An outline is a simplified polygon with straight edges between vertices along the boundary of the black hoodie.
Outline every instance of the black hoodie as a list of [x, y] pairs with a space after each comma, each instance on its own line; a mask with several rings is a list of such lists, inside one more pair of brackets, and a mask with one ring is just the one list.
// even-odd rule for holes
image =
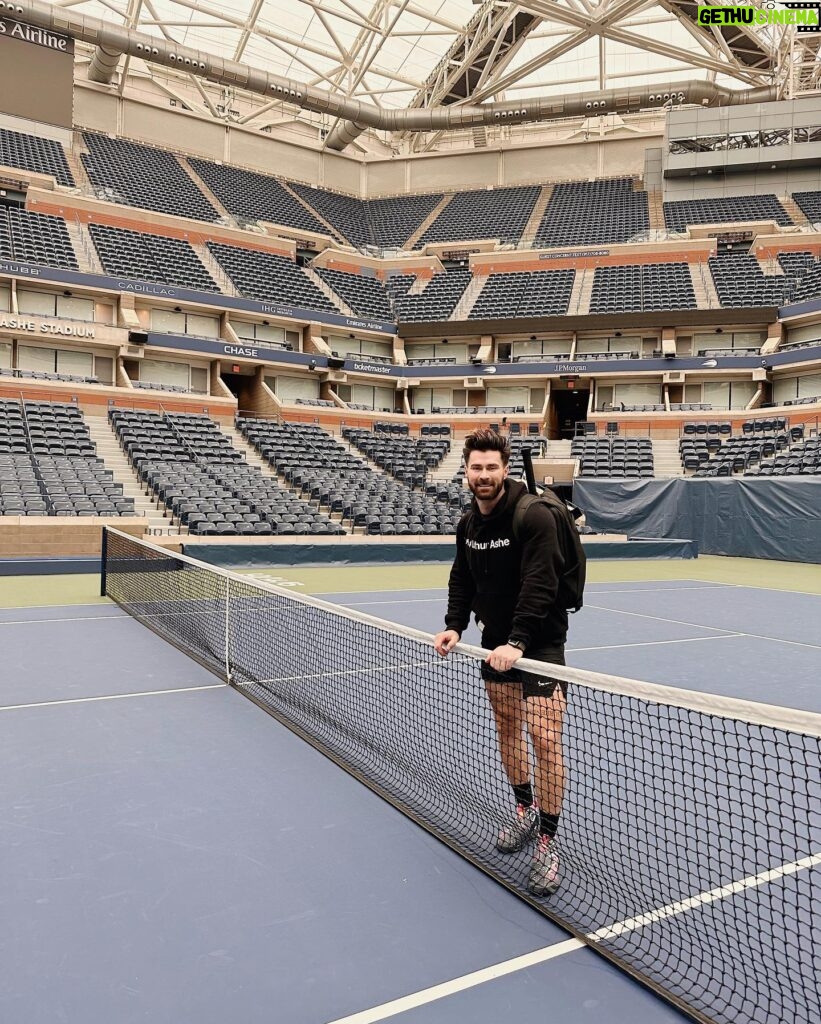
[[513, 514], [516, 504], [528, 491], [522, 483], [506, 479], [504, 495], [488, 516], [480, 514], [475, 500], [458, 524], [456, 538], [457, 551], [449, 579], [449, 599], [445, 625], [461, 634], [467, 628], [471, 610], [484, 629], [483, 644], [490, 648], [504, 644], [510, 639], [523, 640], [526, 651], [565, 644], [568, 623], [567, 611], [556, 603], [559, 582], [564, 565], [554, 514], [543, 503], [533, 503], [521, 523], [518, 540], [513, 533]]

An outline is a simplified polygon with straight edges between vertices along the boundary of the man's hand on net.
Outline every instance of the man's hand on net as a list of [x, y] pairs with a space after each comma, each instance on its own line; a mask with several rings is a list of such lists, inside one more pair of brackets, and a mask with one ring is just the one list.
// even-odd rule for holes
[[500, 672], [505, 672], [511, 669], [514, 664], [523, 656], [523, 652], [519, 648], [506, 644], [493, 649], [484, 660], [494, 669]]
[[460, 634], [454, 630], [447, 630], [437, 634], [434, 638], [433, 643], [436, 650], [442, 657], [446, 657], [450, 652], [458, 643], [460, 639]]

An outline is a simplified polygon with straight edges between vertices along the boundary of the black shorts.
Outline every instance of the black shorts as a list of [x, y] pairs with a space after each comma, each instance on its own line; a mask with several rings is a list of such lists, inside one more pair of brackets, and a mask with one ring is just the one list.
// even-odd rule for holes
[[[534, 697], [552, 697], [557, 685], [566, 697], [568, 683], [551, 678], [548, 674], [541, 676], [522, 671], [514, 667], [506, 672], [499, 672], [493, 668], [484, 660], [481, 664], [481, 678], [487, 682], [495, 682], [519, 684], [523, 698]], [[565, 666], [564, 645], [527, 650], [526, 657], [530, 660], [541, 661], [552, 664]], [[483, 636], [482, 646], [489, 650], [494, 649], [495, 645], [486, 644]]]

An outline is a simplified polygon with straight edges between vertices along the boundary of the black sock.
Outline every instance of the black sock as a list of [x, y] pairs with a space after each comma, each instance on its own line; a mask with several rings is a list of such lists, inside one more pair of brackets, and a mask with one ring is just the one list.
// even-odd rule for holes
[[533, 805], [533, 790], [531, 782], [511, 786], [513, 791], [517, 804], [527, 807]]
[[555, 837], [558, 828], [559, 818], [559, 814], [550, 814], [540, 811], [540, 834], [545, 835], [551, 839]]

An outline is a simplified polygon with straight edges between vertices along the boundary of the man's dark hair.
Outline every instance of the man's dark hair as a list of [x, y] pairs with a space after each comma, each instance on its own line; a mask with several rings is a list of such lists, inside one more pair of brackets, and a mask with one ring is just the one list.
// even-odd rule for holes
[[508, 438], [489, 428], [478, 428], [465, 438], [463, 456], [466, 465], [472, 452], [477, 451], [494, 451], [500, 453], [502, 465], [507, 465], [510, 457], [510, 446]]

